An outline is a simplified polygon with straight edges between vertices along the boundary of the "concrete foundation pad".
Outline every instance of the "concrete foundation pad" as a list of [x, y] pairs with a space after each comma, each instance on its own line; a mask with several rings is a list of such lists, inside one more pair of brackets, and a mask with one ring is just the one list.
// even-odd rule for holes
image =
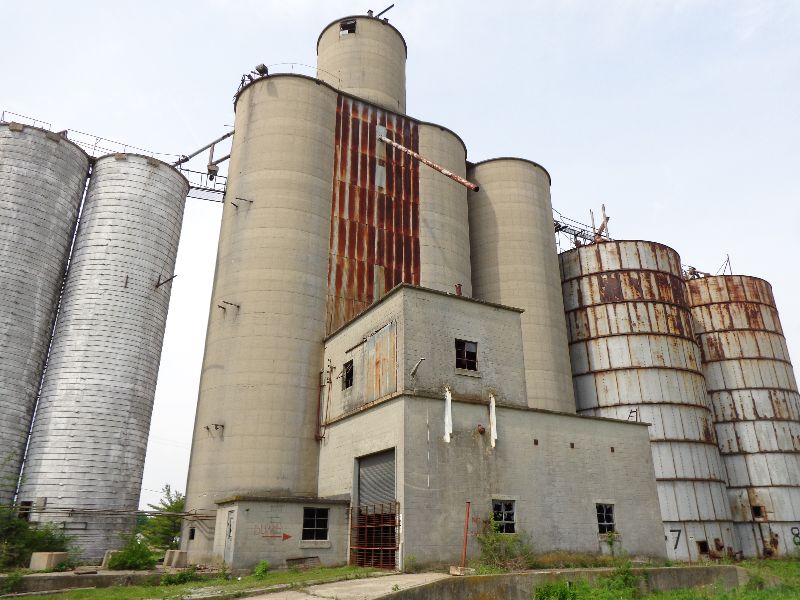
[[68, 556], [68, 552], [34, 552], [31, 557], [29, 568], [35, 571], [40, 571], [51, 570], [58, 564], [67, 560]]

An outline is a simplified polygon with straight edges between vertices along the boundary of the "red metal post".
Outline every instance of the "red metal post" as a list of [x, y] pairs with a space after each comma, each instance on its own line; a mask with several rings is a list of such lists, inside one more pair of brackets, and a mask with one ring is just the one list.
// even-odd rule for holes
[[424, 164], [436, 170], [464, 186], [473, 191], [479, 191], [479, 186], [463, 178], [443, 167], [423, 157], [418, 153], [383, 136], [377, 138], [383, 142], [392, 146], [406, 153], [415, 158]]
[[461, 567], [466, 568], [467, 543], [468, 539], [468, 530], [469, 524], [470, 508], [471, 504], [470, 501], [466, 501], [465, 516], [464, 531], [463, 540], [463, 544], [461, 562]]

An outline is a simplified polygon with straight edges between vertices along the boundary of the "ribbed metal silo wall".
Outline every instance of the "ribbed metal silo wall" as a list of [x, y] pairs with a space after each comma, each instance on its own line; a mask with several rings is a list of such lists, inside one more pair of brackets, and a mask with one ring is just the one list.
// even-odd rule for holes
[[703, 365], [720, 450], [727, 468], [729, 497], [734, 521], [746, 556], [765, 556], [795, 553], [800, 546], [800, 403], [797, 385], [770, 284], [762, 279], [745, 276], [716, 276], [687, 281], [695, 326], [701, 345]]
[[[260, 79], [243, 90], [238, 97], [227, 192], [224, 206], [187, 486], [187, 510], [216, 510], [217, 499], [235, 494], [312, 495], [316, 494], [317, 466], [316, 416], [325, 324], [337, 101], [337, 92], [308, 78], [286, 75]], [[205, 521], [186, 521], [183, 539], [191, 560], [212, 559], [214, 531]], [[189, 541], [188, 528], [195, 528], [195, 538]]]
[[592, 244], [560, 254], [564, 301], [570, 339], [570, 355], [579, 414], [620, 419], [636, 418], [650, 424], [651, 446], [668, 554], [673, 560], [699, 559], [702, 541], [706, 543], [711, 554], [722, 555], [730, 549], [739, 549], [725, 489], [725, 469], [716, 444], [700, 361], [700, 352], [693, 334], [690, 311], [682, 277], [680, 257], [674, 250], [657, 243], [641, 241], [621, 241]]
[[499, 158], [472, 165], [468, 170], [468, 179], [479, 185], [480, 191], [468, 193], [472, 278], [472, 294], [475, 298], [521, 308], [526, 312], [521, 315], [528, 407], [575, 413], [575, 405], [565, 323], [550, 196], [550, 176], [540, 165], [522, 159]]
[[19, 498], [46, 510], [32, 515], [35, 520], [61, 522], [86, 561], [102, 558], [104, 551], [121, 545], [120, 534], [131, 530], [136, 519], [132, 516], [116, 517], [91, 512], [137, 509], [151, 416], [170, 295], [171, 283], [159, 284], [173, 275], [188, 182], [181, 174], [164, 163], [139, 155], [119, 154], [96, 159], [81, 216], [29, 446]]
[[14, 123], [0, 125], [0, 348], [4, 349], [0, 367], [0, 504], [10, 503], [14, 495], [45, 361], [60, 291], [88, 171], [89, 159], [81, 149], [55, 133]]
[[[463, 296], [472, 296], [470, 252], [469, 219], [466, 188], [423, 164], [419, 169], [420, 223], [419, 230], [421, 270], [421, 286], [452, 293], [456, 284], [461, 284]], [[435, 125], [420, 123], [419, 128], [419, 154], [443, 166], [461, 177], [466, 177], [466, 149], [462, 140], [453, 133]]]
[[[363, 16], [355, 16], [336, 20], [325, 28], [320, 35], [317, 44], [317, 77], [337, 89], [394, 112], [406, 113], [406, 91], [405, 70], [407, 51], [406, 44], [400, 32], [383, 20]], [[355, 25], [355, 33], [343, 32], [342, 24], [353, 21]]]

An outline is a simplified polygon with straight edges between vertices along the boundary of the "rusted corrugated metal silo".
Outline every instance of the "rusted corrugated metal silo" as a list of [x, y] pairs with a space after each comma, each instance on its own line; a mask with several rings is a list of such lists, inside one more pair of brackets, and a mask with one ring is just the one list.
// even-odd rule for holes
[[723, 275], [686, 281], [695, 325], [702, 351], [703, 366], [719, 445], [727, 469], [729, 495], [733, 518], [746, 556], [765, 556], [793, 553], [800, 545], [800, 452], [800, 397], [770, 284], [756, 277]]

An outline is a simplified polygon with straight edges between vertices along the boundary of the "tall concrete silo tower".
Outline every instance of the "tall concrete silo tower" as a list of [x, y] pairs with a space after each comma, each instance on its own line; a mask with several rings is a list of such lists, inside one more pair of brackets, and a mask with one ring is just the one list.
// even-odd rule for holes
[[560, 277], [554, 236], [549, 173], [539, 165], [523, 159], [499, 158], [472, 165], [468, 171], [469, 179], [480, 186], [479, 192], [469, 192], [469, 211], [473, 288], [473, 296], [479, 299], [523, 308], [522, 324], [528, 407], [575, 413], [575, 404], [568, 351], [563, 301], [560, 292]]
[[570, 339], [570, 352], [578, 414], [650, 422], [651, 446], [668, 555], [677, 560], [696, 560], [702, 556], [721, 556], [738, 545], [725, 488], [725, 470], [717, 446], [700, 360], [700, 352], [693, 334], [690, 310], [682, 278], [681, 263], [677, 252], [659, 243], [640, 241], [611, 241], [575, 248], [560, 255], [564, 299]]
[[352, 16], [334, 21], [324, 28], [317, 41], [317, 77], [337, 89], [364, 100], [373, 105], [401, 114], [406, 112], [406, 93], [405, 70], [407, 51], [406, 43], [399, 31], [386, 21], [366, 16]]
[[734, 520], [745, 556], [768, 556], [794, 553], [800, 543], [798, 516], [800, 512], [800, 397], [770, 284], [756, 277], [723, 275], [687, 281], [695, 327], [702, 351], [703, 368], [720, 450], [727, 468], [728, 492]]
[[[187, 488], [187, 510], [216, 511], [217, 501], [239, 495], [307, 497], [317, 494], [318, 410], [323, 340], [402, 282], [453, 292], [459, 282], [465, 294], [470, 292], [469, 228], [465, 188], [420, 164], [379, 138], [386, 138], [465, 175], [467, 150], [459, 137], [444, 128], [405, 116], [405, 42], [395, 28], [374, 18], [358, 16], [339, 20], [326, 27], [319, 39], [318, 79], [277, 73], [251, 82], [237, 94], [235, 127], [198, 402]], [[205, 521], [186, 522], [184, 544], [193, 562], [213, 559], [215, 530]]]
[[188, 183], [174, 168], [151, 158], [129, 154], [117, 154], [96, 159], [81, 215], [30, 442], [18, 500], [34, 504], [32, 520], [60, 522], [88, 561], [102, 558], [104, 551], [122, 544], [120, 534], [131, 531], [135, 517], [111, 515], [112, 511], [131, 511], [137, 509], [171, 286], [167, 281], [173, 274]]
[[10, 503], [14, 495], [51, 335], [51, 331], [89, 167], [89, 157], [79, 148], [58, 134], [15, 123], [0, 123], [0, 346], [3, 350], [3, 358], [0, 362], [0, 504]]

